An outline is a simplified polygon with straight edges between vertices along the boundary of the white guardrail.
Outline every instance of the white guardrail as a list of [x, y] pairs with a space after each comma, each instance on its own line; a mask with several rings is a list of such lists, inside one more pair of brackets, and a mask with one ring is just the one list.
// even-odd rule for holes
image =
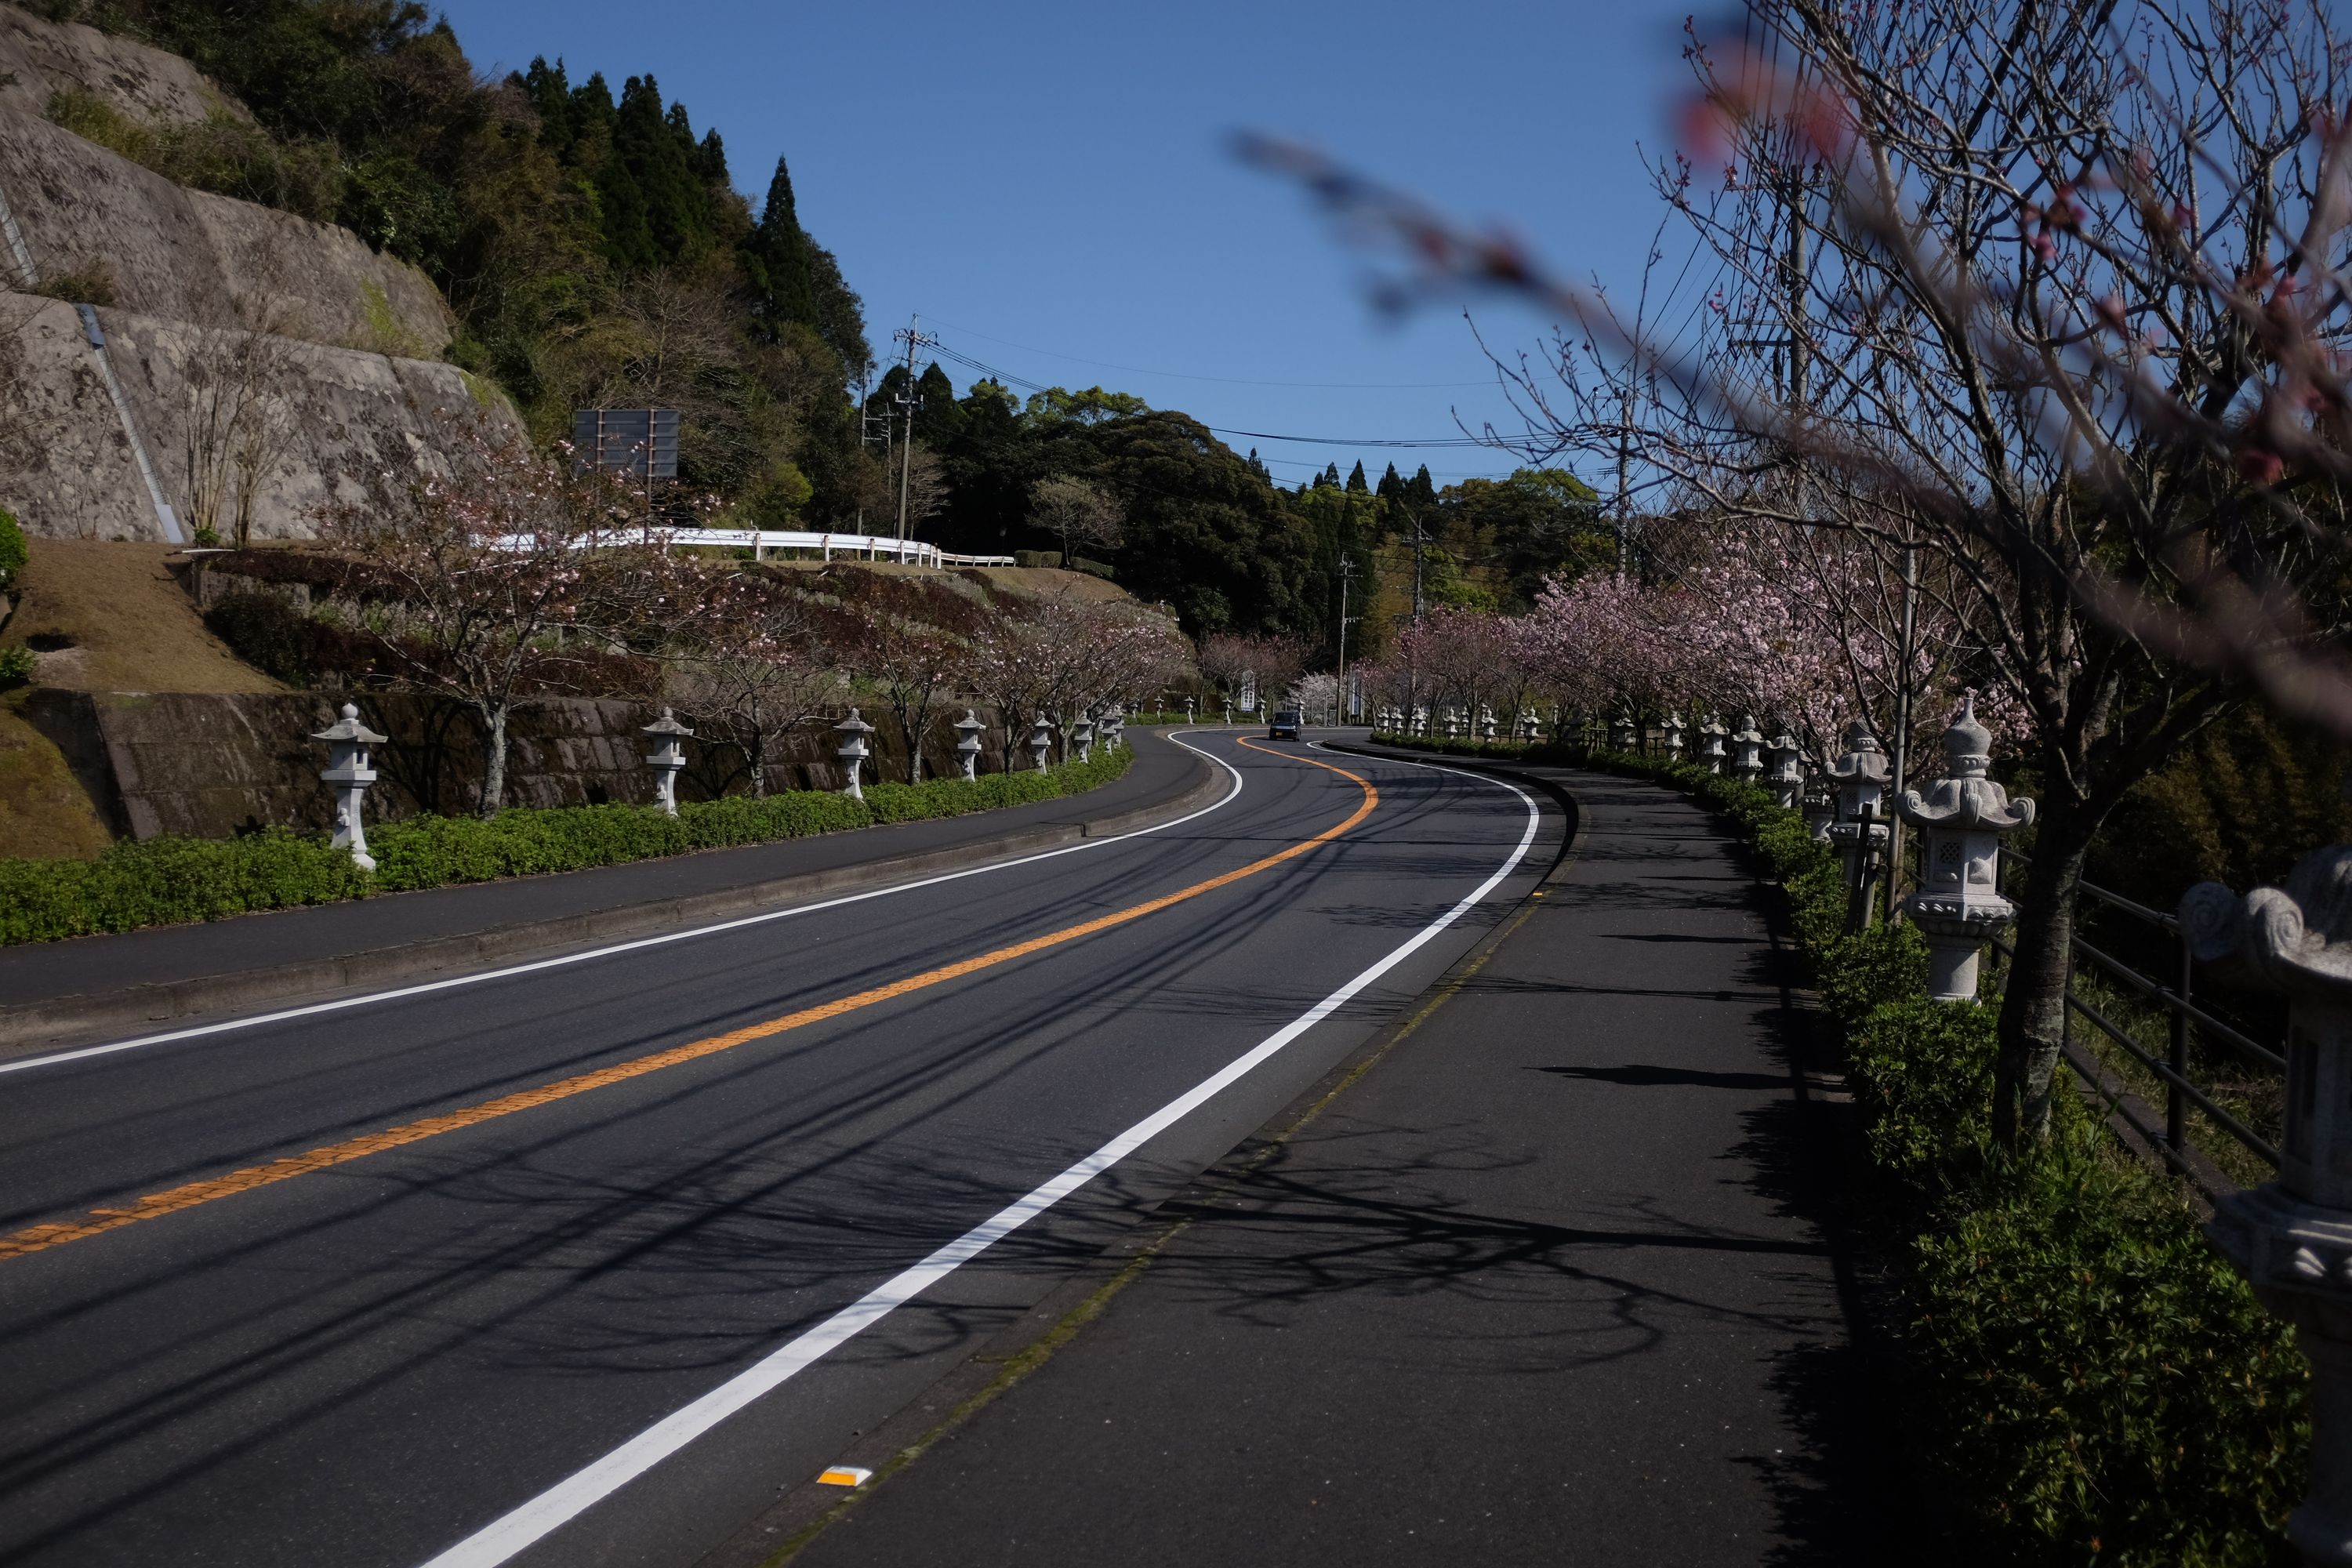
[[932, 567], [962, 566], [1012, 566], [1015, 563], [1011, 555], [980, 555], [948, 552], [926, 542], [876, 535], [788, 531], [661, 529], [672, 544], [704, 546], [751, 547], [757, 554], [772, 548], [820, 551], [824, 561], [832, 561], [835, 555], [869, 560], [891, 560]]
[[[575, 547], [593, 547], [598, 544], [659, 541], [666, 545], [752, 547], [756, 557], [769, 548], [818, 551], [828, 563], [838, 555], [848, 559], [887, 560], [938, 568], [956, 566], [1013, 566], [1013, 556], [950, 553], [929, 542], [887, 536], [815, 531], [675, 528], [656, 526], [643, 531], [623, 531], [605, 535], [584, 536], [574, 542]], [[527, 549], [530, 542], [527, 535], [502, 535], [496, 542], [500, 548]]]

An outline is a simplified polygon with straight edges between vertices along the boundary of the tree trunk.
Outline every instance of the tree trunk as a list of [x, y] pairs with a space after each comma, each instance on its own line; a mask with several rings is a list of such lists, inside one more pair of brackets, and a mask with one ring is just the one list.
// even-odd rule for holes
[[750, 766], [751, 793], [754, 798], [763, 798], [767, 793], [765, 767], [765, 730], [754, 730], [751, 735], [747, 753]]
[[2066, 1033], [2065, 991], [2071, 970], [2071, 947], [2074, 931], [2075, 891], [2098, 821], [2075, 804], [2047, 799], [2039, 826], [2017, 925], [2014, 953], [2000, 1018], [1992, 1114], [1994, 1138], [2006, 1148], [2042, 1141], [2048, 1134], [2052, 1089]]
[[479, 816], [485, 820], [494, 818], [501, 807], [505, 783], [508, 724], [508, 708], [503, 702], [483, 709], [486, 734], [486, 767], [479, 805]]
[[909, 749], [909, 784], [919, 785], [922, 781], [923, 759], [921, 750], [922, 739], [922, 725], [919, 722], [902, 725]]

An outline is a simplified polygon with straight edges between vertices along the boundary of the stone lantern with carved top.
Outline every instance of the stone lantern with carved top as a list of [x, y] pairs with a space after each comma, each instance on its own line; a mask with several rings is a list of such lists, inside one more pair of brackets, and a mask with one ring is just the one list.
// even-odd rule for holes
[[1663, 721], [1664, 734], [1663, 746], [1669, 763], [1682, 763], [1685, 749], [1685, 724], [1679, 713], [1670, 711]]
[[982, 752], [981, 733], [987, 727], [968, 706], [965, 715], [951, 726], [960, 733], [956, 748], [961, 777], [967, 781], [976, 781], [978, 762]]
[[1777, 805], [1785, 809], [1793, 809], [1798, 805], [1802, 787], [1802, 775], [1800, 769], [1801, 747], [1792, 736], [1784, 730], [1769, 742], [1769, 765], [1762, 782], [1773, 793]]
[[1729, 737], [1732, 752], [1730, 764], [1731, 772], [1739, 778], [1752, 782], [1758, 779], [1764, 770], [1761, 754], [1765, 741], [1752, 715], [1743, 715], [1738, 727]]
[[1865, 721], [1857, 720], [1848, 727], [1845, 750], [1830, 771], [1830, 778], [1836, 787], [1836, 818], [1827, 826], [1827, 837], [1844, 861], [1844, 882], [1858, 902], [1852, 922], [1857, 925], [1868, 918], [1867, 892], [1877, 860], [1887, 841], [1889, 830], [1885, 818], [1885, 794], [1889, 779], [1889, 760]]
[[2313, 1363], [2311, 1475], [2307, 1499], [2288, 1519], [2287, 1536], [2311, 1563], [2352, 1563], [2352, 846], [2337, 845], [2304, 858], [2280, 888], [2258, 888], [2242, 899], [2220, 883], [2200, 883], [2184, 896], [2179, 911], [2185, 937], [2198, 960], [2225, 964], [2244, 980], [2284, 994], [2289, 1000], [2289, 1033], [2278, 1180], [2219, 1198], [2206, 1235], [2248, 1279], [2262, 1304], [2295, 1325], [2300, 1346]]
[[330, 744], [329, 763], [320, 776], [337, 798], [335, 819], [337, 826], [330, 847], [349, 849], [353, 862], [363, 871], [372, 871], [377, 867], [366, 845], [362, 815], [364, 796], [378, 776], [371, 763], [371, 747], [386, 743], [387, 737], [368, 729], [360, 720], [356, 705], [342, 703], [337, 722], [309, 738]]
[[874, 731], [874, 726], [863, 720], [857, 708], [853, 706], [845, 719], [832, 728], [845, 738], [836, 750], [836, 756], [843, 764], [846, 778], [845, 793], [852, 798], [862, 799], [861, 773], [863, 764], [870, 753], [866, 737]]
[[659, 719], [639, 730], [647, 739], [650, 751], [645, 762], [655, 773], [655, 804], [665, 815], [677, 816], [676, 785], [677, 775], [687, 766], [682, 742], [695, 732], [676, 719], [672, 710], [665, 706]]
[[1990, 734], [1974, 720], [1972, 691], [1944, 736], [1946, 773], [1925, 795], [1906, 790], [1897, 804], [1903, 819], [1923, 831], [1920, 889], [1904, 902], [1905, 911], [1929, 948], [1929, 994], [1939, 1001], [1975, 1000], [1981, 946], [2014, 916], [2015, 907], [1997, 890], [2000, 836], [2032, 823], [2035, 808], [2032, 799], [2010, 800], [2003, 786], [1988, 778]]
[[1712, 715], [1699, 727], [1702, 740], [1697, 757], [1710, 773], [1720, 774], [1724, 772], [1726, 757], [1725, 739], [1727, 732], [1717, 717]]

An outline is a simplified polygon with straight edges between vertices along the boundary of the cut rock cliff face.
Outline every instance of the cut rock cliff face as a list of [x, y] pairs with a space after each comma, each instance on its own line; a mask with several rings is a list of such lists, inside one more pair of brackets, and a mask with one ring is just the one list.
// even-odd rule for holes
[[[0, 4], [0, 76], [16, 75], [0, 93], [0, 502], [39, 536], [186, 542], [200, 523], [227, 534], [241, 510], [254, 539], [309, 536], [321, 503], [366, 500], [438, 464], [453, 419], [513, 420], [502, 398], [437, 356], [449, 343], [456, 323], [436, 287], [413, 267], [371, 249], [349, 231], [230, 198], [187, 190], [42, 118], [48, 94], [70, 88], [97, 95], [127, 118], [165, 126], [235, 111], [185, 60], [77, 26], [57, 26]], [[75, 302], [44, 297], [99, 277], [112, 302], [78, 312]]]
[[235, 109], [188, 60], [152, 47], [108, 35], [80, 24], [53, 24], [11, 5], [0, 5], [0, 106], [39, 116], [53, 93], [73, 88], [94, 93], [127, 118], [142, 124], [160, 125], [197, 122], [215, 108]]

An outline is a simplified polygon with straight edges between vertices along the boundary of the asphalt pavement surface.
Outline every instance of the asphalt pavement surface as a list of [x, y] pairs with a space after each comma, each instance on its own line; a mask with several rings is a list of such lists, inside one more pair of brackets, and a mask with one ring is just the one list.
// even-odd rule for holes
[[[883, 1478], [816, 1531], [781, 1508], [773, 1539], [798, 1544], [793, 1568], [1099, 1563], [1595, 1564], [1710, 1568], [1901, 1561], [1878, 1512], [1866, 1335], [1856, 1335], [1837, 1221], [1839, 1095], [1823, 1081], [1769, 906], [1725, 827], [1688, 799], [1643, 783], [1559, 770], [1581, 816], [1576, 852], [1415, 1026], [1299, 1128], [1179, 1196], [1098, 1296], [1083, 1331], [894, 1474], [886, 1457], [922, 1438], [887, 1431], [857, 1451]], [[731, 1566], [772, 1557], [755, 1533], [720, 1561]]]
[[11, 1564], [689, 1564], [896, 1415], [1368, 1038], [1521, 900], [1559, 847], [1561, 814], [1496, 781], [1203, 733], [1192, 739], [1237, 773], [1238, 793], [1193, 819], [926, 885], [823, 901], [799, 915], [445, 991], [6, 1072], [0, 1086], [0, 1558]]

